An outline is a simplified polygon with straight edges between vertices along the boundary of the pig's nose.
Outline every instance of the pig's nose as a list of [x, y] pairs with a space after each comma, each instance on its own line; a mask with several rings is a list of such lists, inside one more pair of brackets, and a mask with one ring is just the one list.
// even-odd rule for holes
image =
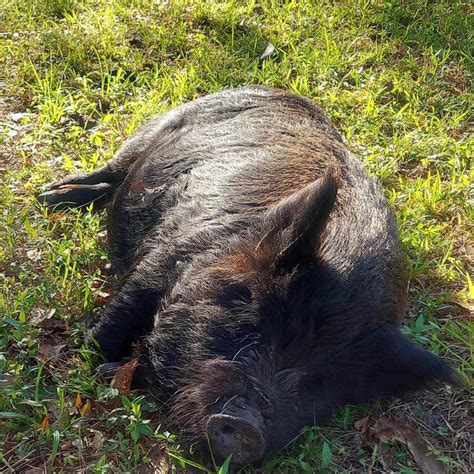
[[221, 460], [226, 459], [232, 452], [232, 457], [231, 462], [237, 464], [244, 464], [259, 460], [263, 457], [265, 446], [265, 441], [262, 433], [259, 427], [244, 419], [228, 415], [214, 415], [209, 418], [207, 425], [207, 431], [209, 440], [213, 455]]

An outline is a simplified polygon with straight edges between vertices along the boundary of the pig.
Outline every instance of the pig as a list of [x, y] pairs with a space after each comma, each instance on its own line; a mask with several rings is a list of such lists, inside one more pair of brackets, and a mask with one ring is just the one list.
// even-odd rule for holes
[[109, 253], [112, 266], [122, 280], [117, 291], [100, 312], [91, 334], [108, 360], [119, 363], [138, 350], [139, 365], [134, 379], [162, 404], [170, 427], [192, 448], [211, 451], [217, 461], [231, 456], [235, 465], [257, 462], [274, 454], [304, 427], [322, 422], [346, 404], [364, 404], [445, 383], [457, 382], [452, 370], [441, 358], [413, 344], [400, 330], [407, 303], [407, 273], [394, 215], [376, 182], [365, 173], [359, 160], [351, 153], [322, 109], [307, 99], [285, 91], [261, 87], [243, 87], [205, 96], [158, 116], [127, 140], [113, 159], [97, 171], [66, 178], [38, 197], [44, 204], [58, 209], [83, 205], [95, 201], [106, 203]]

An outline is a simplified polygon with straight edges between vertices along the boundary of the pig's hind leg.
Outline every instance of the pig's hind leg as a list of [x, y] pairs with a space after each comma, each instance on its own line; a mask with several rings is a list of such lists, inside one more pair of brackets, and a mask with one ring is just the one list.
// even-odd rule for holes
[[175, 111], [157, 117], [138, 131], [125, 142], [114, 157], [103, 167], [90, 173], [74, 175], [49, 186], [48, 190], [37, 197], [39, 201], [50, 207], [58, 210], [68, 208], [79, 207], [94, 202], [104, 204], [113, 196], [114, 192], [122, 183], [137, 161], [144, 163], [150, 155], [162, 146], [172, 142], [178, 136], [183, 122], [182, 113]]
[[50, 185], [48, 190], [37, 197], [38, 201], [56, 210], [82, 206], [94, 202], [100, 205], [108, 201], [116, 188], [123, 181], [123, 176], [121, 173], [113, 172], [108, 165], [90, 173], [74, 175]]

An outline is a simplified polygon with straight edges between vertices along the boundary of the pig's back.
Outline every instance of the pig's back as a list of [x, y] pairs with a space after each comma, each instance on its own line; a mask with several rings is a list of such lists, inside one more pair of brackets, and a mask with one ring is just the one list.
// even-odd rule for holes
[[[378, 294], [371, 285], [395, 286], [394, 305], [404, 300], [404, 281], [393, 280], [390, 273], [401, 274], [403, 266], [395, 220], [378, 187], [364, 172], [360, 163], [347, 149], [336, 131], [321, 109], [305, 99], [282, 91], [254, 87], [226, 91], [205, 97], [175, 109], [145, 127], [148, 143], [142, 152], [143, 157], [132, 169], [117, 195], [111, 214], [122, 220], [122, 225], [111, 225], [111, 240], [118, 244], [117, 253], [124, 256], [124, 250], [136, 250], [146, 235], [145, 246], [154, 247], [159, 239], [179, 255], [198, 254], [214, 246], [223, 247], [230, 233], [238, 232], [270, 206], [321, 176], [329, 165], [341, 169], [341, 182], [335, 207], [326, 229], [320, 254], [327, 265], [349, 281]], [[130, 222], [139, 223], [133, 232], [123, 230]]]

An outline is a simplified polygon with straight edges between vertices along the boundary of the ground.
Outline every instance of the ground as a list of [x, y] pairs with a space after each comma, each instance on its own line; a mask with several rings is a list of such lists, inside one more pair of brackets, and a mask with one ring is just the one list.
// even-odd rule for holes
[[0, 19], [0, 171], [0, 287], [0, 446], [0, 470], [7, 472], [75, 471], [92, 472], [171, 472], [189, 469], [227, 472], [227, 466], [201, 466], [199, 458], [179, 448], [179, 441], [159, 422], [159, 409], [137, 392], [118, 396], [117, 390], [98, 378], [94, 369], [101, 361], [99, 353], [84, 345], [82, 315], [107, 301], [114, 280], [108, 271], [103, 213], [87, 210], [50, 214], [35, 201], [35, 195], [49, 182], [70, 173], [93, 169], [109, 160], [126, 137], [151, 116], [193, 98], [231, 86], [261, 84], [284, 88], [310, 97], [324, 107], [351, 149], [361, 157], [369, 173], [378, 177], [397, 215], [410, 273], [410, 305], [404, 331], [418, 343], [441, 355], [456, 369], [465, 388], [445, 387], [404, 400], [395, 400], [371, 407], [348, 407], [327, 425], [307, 429], [274, 459], [261, 466], [268, 472], [418, 472], [423, 466], [403, 442], [387, 442], [373, 426], [383, 415], [412, 429], [445, 471], [469, 472], [472, 465], [473, 414], [469, 411], [472, 392], [474, 328], [468, 314], [474, 291], [468, 272], [473, 253], [470, 157], [472, 150], [472, 57], [473, 5], [468, 1], [451, 0], [241, 1], [178, 0], [1, 0]]

